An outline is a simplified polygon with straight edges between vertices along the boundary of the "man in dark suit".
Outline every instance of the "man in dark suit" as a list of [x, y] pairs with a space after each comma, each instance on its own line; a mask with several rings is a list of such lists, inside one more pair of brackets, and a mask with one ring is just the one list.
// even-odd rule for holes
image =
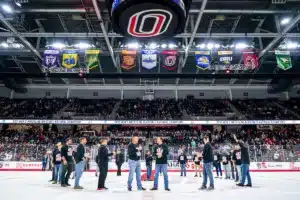
[[105, 187], [105, 181], [107, 176], [108, 168], [109, 157], [113, 156], [115, 154], [113, 153], [109, 153], [107, 146], [108, 139], [102, 139], [101, 141], [101, 145], [98, 150], [98, 163], [100, 173], [98, 181], [98, 189], [96, 190], [105, 190], [109, 189]]
[[124, 154], [119, 150], [121, 149], [117, 149], [116, 156], [116, 164], [118, 169], [117, 172], [117, 176], [121, 176], [121, 167], [124, 162]]

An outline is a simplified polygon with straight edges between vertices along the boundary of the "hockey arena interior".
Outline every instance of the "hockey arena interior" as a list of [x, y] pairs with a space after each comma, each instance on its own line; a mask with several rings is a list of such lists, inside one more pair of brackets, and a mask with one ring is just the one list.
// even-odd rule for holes
[[15, 200], [22, 198], [26, 200], [101, 199], [147, 200], [180, 199], [232, 199], [299, 200], [300, 168], [300, 1], [296, 0], [0, 0], [0, 199]]

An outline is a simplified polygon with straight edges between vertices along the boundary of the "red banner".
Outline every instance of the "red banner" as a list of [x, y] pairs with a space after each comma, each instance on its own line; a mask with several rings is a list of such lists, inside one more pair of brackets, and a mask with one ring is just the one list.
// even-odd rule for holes
[[121, 68], [126, 69], [124, 70], [129, 70], [135, 67], [136, 65], [136, 51], [124, 50], [122, 50], [122, 59]]
[[170, 71], [176, 70], [178, 61], [177, 56], [177, 51], [175, 50], [165, 50], [161, 52], [162, 60], [161, 58], [162, 62], [162, 67]]
[[246, 68], [247, 69], [251, 70], [255, 69], [260, 66], [259, 65], [258, 58], [255, 52], [251, 51], [244, 51], [243, 54], [243, 58], [244, 64]]

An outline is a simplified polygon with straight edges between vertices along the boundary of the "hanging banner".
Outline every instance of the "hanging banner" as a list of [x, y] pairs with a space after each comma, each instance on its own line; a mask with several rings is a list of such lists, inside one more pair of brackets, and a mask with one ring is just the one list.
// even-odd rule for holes
[[150, 70], [151, 69], [155, 68], [157, 64], [157, 51], [155, 50], [142, 50], [141, 54], [143, 55], [141, 56], [142, 62], [142, 67], [143, 67]]
[[54, 72], [58, 70], [59, 70], [59, 64], [58, 60], [59, 54], [60, 53], [59, 50], [45, 50], [43, 60], [42, 66], [43, 66], [45, 71]]
[[230, 64], [231, 64], [231, 63], [233, 59], [233, 52], [231, 51], [218, 51], [219, 62], [227, 65]]
[[245, 70], [252, 70], [258, 68], [259, 66], [258, 58], [256, 53], [252, 51], [244, 51], [243, 54], [243, 59], [245, 67]]
[[196, 67], [201, 68], [199, 69], [205, 70], [209, 68], [210, 66], [211, 60], [210, 51], [196, 51], [195, 53]]
[[87, 66], [87, 70], [90, 71], [98, 71], [99, 73], [100, 69], [99, 71], [100, 60], [99, 56], [100, 52], [100, 50], [86, 50], [85, 53], [85, 65]]
[[130, 50], [122, 50], [122, 59], [121, 68], [126, 69], [124, 70], [129, 70], [135, 67], [136, 65], [136, 51]]
[[288, 51], [282, 51], [276, 50], [275, 52], [277, 64], [279, 68], [281, 68], [283, 70], [287, 70], [291, 68], [292, 68], [292, 60], [291, 62], [290, 52]]
[[77, 50], [65, 50], [63, 51], [62, 60], [62, 65], [65, 69], [66, 72], [76, 72], [77, 70], [76, 68], [78, 68], [78, 71], [80, 70], [78, 66], [78, 56], [79, 58]]
[[177, 67], [177, 51], [175, 50], [165, 50], [161, 52], [162, 60], [162, 67], [170, 71], [174, 71]]

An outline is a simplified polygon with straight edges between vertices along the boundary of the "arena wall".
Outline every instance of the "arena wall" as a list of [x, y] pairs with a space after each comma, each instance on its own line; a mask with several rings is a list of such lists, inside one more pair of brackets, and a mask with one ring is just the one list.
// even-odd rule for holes
[[[119, 90], [100, 90], [92, 89], [86, 90], [78, 89], [69, 89], [69, 97], [76, 97], [84, 99], [105, 99], [109, 98], [122, 99], [120, 98], [128, 99], [143, 98], [145, 91], [141, 86], [141, 90], [128, 90], [127, 91], [125, 87], [123, 93]], [[68, 94], [67, 89], [36, 88], [28, 88], [28, 93], [15, 93], [8, 89], [4, 87], [0, 87], [0, 97], [27, 99], [28, 98], [45, 98], [43, 97], [51, 98], [55, 97], [66, 98]], [[271, 98], [286, 99], [286, 97], [283, 93], [275, 94], [269, 94], [265, 88], [259, 89], [252, 89], [246, 87], [242, 89], [232, 89], [232, 95], [233, 99], [260, 99]], [[198, 90], [178, 90], [177, 94], [179, 99], [185, 98], [191, 95], [198, 99], [229, 99], [228, 91], [224, 90], [201, 90], [201, 86]], [[153, 94], [155, 98], [175, 98], [177, 93], [173, 90], [155, 90]], [[294, 88], [289, 92], [288, 97], [293, 98], [300, 97], [300, 91], [298, 88]]]
[[[252, 162], [250, 166], [250, 171], [255, 172], [300, 172], [300, 162]], [[4, 161], [0, 161], [0, 171], [41, 171], [42, 167], [42, 163], [40, 162], [16, 162]], [[180, 168], [177, 161], [168, 161], [168, 170], [171, 172], [180, 172]], [[117, 169], [117, 165], [113, 162], [109, 162], [109, 172], [115, 172]], [[194, 172], [194, 164], [193, 162], [189, 162], [186, 166], [188, 172]], [[96, 165], [95, 162], [91, 162], [89, 171], [93, 173], [96, 169]], [[125, 171], [124, 172], [128, 171], [128, 164], [126, 161], [122, 166], [122, 171]], [[146, 171], [145, 161], [141, 161], [142, 171]]]

